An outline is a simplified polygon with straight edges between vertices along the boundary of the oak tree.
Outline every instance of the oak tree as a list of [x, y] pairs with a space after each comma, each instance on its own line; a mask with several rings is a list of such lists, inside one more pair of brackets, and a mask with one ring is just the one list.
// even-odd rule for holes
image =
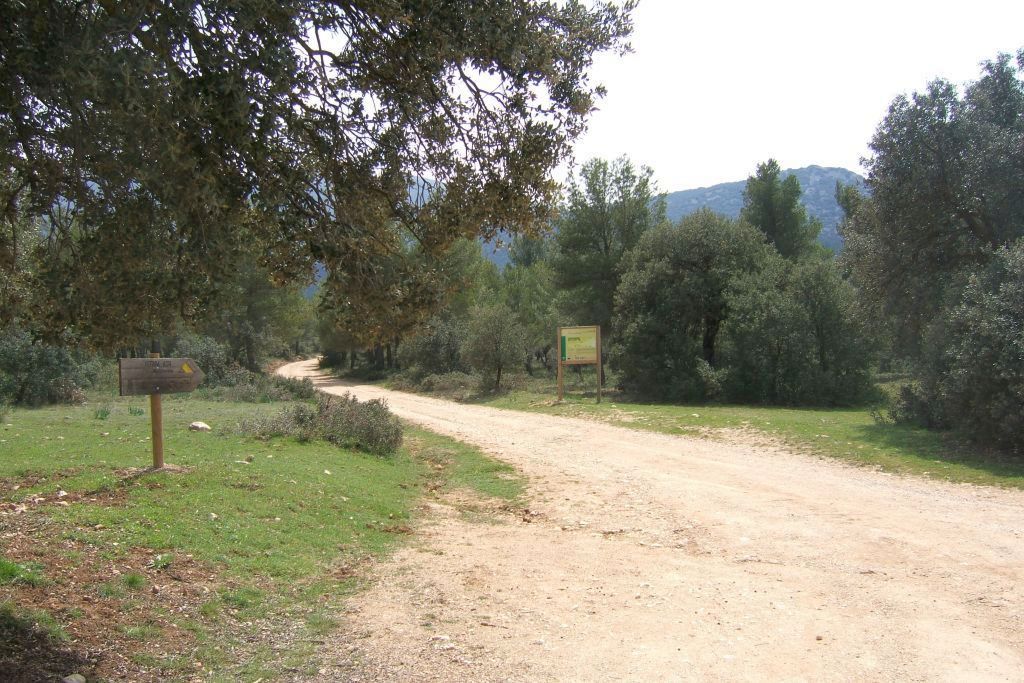
[[601, 91], [587, 77], [594, 53], [625, 48], [633, 3], [582, 2], [367, 0], [353, 2], [298, 0], [97, 0], [38, 2], [0, 0], [0, 195], [2, 268], [13, 268], [14, 215], [37, 219], [43, 240], [33, 251], [32, 286], [38, 294], [30, 307], [3, 311], [53, 335], [67, 332], [102, 346], [168, 329], [177, 318], [194, 319], [214, 302], [243, 250], [258, 245], [264, 264], [279, 282], [309, 279], [316, 262], [326, 267], [325, 302], [357, 310], [387, 305], [397, 293], [404, 307], [430, 302], [406, 291], [431, 278], [431, 258], [460, 236], [490, 235], [499, 229], [523, 230], [544, 221], [556, 188], [549, 172], [566, 157]]
[[999, 247], [1010, 245], [1024, 234], [1024, 153], [1024, 50], [1014, 60], [1007, 54], [985, 64], [980, 80], [968, 85], [962, 94], [949, 81], [935, 80], [923, 91], [895, 98], [871, 141], [872, 156], [867, 160], [869, 197], [847, 197], [849, 217], [840, 227], [845, 240], [843, 259], [859, 289], [882, 318], [895, 322], [899, 336], [898, 344], [908, 355], [915, 355], [924, 331], [965, 284], [967, 278], [987, 265]]

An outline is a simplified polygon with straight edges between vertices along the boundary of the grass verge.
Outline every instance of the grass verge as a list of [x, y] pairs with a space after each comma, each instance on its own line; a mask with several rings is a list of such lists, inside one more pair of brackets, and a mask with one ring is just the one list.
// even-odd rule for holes
[[[144, 399], [104, 400], [105, 413], [98, 419], [95, 405], [11, 411], [0, 431], [0, 533], [7, 539], [0, 558], [0, 625], [6, 638], [0, 648], [0, 680], [56, 680], [77, 671], [91, 679], [158, 680], [202, 677], [206, 680], [301, 678], [317, 673], [316, 653], [344, 599], [361, 585], [367, 560], [387, 552], [413, 531], [415, 507], [422, 496], [462, 488], [511, 502], [522, 493], [523, 483], [507, 466], [491, 461], [472, 448], [427, 432], [409, 430], [407, 444], [395, 456], [383, 458], [343, 449], [321, 441], [302, 443], [290, 437], [261, 441], [234, 433], [235, 424], [259, 411], [279, 411], [282, 403], [265, 406], [164, 397], [165, 457], [178, 470], [150, 472], [149, 405]], [[189, 432], [186, 425], [199, 419], [215, 427], [212, 433]]]

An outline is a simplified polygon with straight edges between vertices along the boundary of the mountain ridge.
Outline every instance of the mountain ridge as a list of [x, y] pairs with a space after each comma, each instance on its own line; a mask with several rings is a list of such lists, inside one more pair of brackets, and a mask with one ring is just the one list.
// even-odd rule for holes
[[[817, 241], [836, 252], [842, 249], [842, 239], [837, 229], [843, 217], [842, 209], [835, 200], [835, 183], [854, 184], [861, 190], [865, 191], [865, 179], [859, 174], [844, 168], [812, 165], [801, 168], [782, 170], [782, 176], [795, 175], [800, 183], [802, 192], [801, 200], [810, 215], [822, 221], [822, 230]], [[732, 218], [738, 217], [743, 204], [743, 192], [747, 179], [665, 193], [666, 215], [670, 221], [676, 222], [683, 217], [703, 207]]]

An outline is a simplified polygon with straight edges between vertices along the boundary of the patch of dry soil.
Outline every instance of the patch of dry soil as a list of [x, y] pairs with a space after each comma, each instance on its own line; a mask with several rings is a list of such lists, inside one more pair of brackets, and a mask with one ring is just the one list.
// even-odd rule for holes
[[317, 377], [315, 360], [282, 367], [288, 376], [313, 376], [320, 389], [333, 393], [350, 392], [361, 399], [384, 398], [398, 416], [477, 446], [520, 469], [528, 477], [530, 514], [493, 516], [484, 523], [438, 501], [410, 545], [377, 567], [374, 586], [352, 600], [349, 617], [355, 636], [325, 652], [324, 681], [360, 675], [374, 680], [413, 681], [807, 680], [992, 681], [1024, 679], [1024, 492], [902, 478], [789, 452], [778, 446], [665, 436], [584, 421], [464, 405]]

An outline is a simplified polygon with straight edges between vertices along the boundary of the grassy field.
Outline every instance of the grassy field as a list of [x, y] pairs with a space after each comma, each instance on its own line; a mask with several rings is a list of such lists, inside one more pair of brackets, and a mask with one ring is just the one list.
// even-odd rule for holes
[[[92, 677], [133, 680], [202, 679], [228, 681], [302, 677], [317, 671], [316, 648], [336, 626], [341, 603], [367, 576], [366, 564], [415, 532], [415, 507], [423, 497], [463, 488], [514, 503], [524, 484], [509, 468], [451, 440], [409, 428], [402, 451], [388, 459], [340, 449], [322, 442], [301, 443], [289, 438], [260, 441], [236, 433], [237, 423], [259, 411], [280, 411], [282, 404], [243, 404], [165, 397], [166, 461], [179, 471], [147, 473], [150, 458], [148, 401], [124, 398], [85, 406], [12, 411], [0, 427], [0, 636], [0, 680], [54, 680], [77, 671]], [[213, 433], [188, 432], [187, 425], [195, 419], [211, 424]]]
[[626, 427], [675, 434], [714, 437], [723, 430], [758, 430], [783, 441], [792, 448], [890, 472], [966, 483], [1024, 488], [1024, 459], [983, 451], [967, 443], [959, 442], [948, 435], [918, 428], [877, 422], [867, 408], [845, 409], [794, 409], [767, 407], [715, 405], [663, 405], [631, 401], [616, 392], [606, 392], [601, 403], [596, 403], [596, 380], [592, 371], [578, 376], [568, 372], [566, 376], [566, 393], [562, 403], [556, 402], [557, 388], [554, 379], [538, 377], [521, 381], [517, 389], [500, 394], [475, 394], [471, 402], [502, 408], [550, 414], [591, 418]]

